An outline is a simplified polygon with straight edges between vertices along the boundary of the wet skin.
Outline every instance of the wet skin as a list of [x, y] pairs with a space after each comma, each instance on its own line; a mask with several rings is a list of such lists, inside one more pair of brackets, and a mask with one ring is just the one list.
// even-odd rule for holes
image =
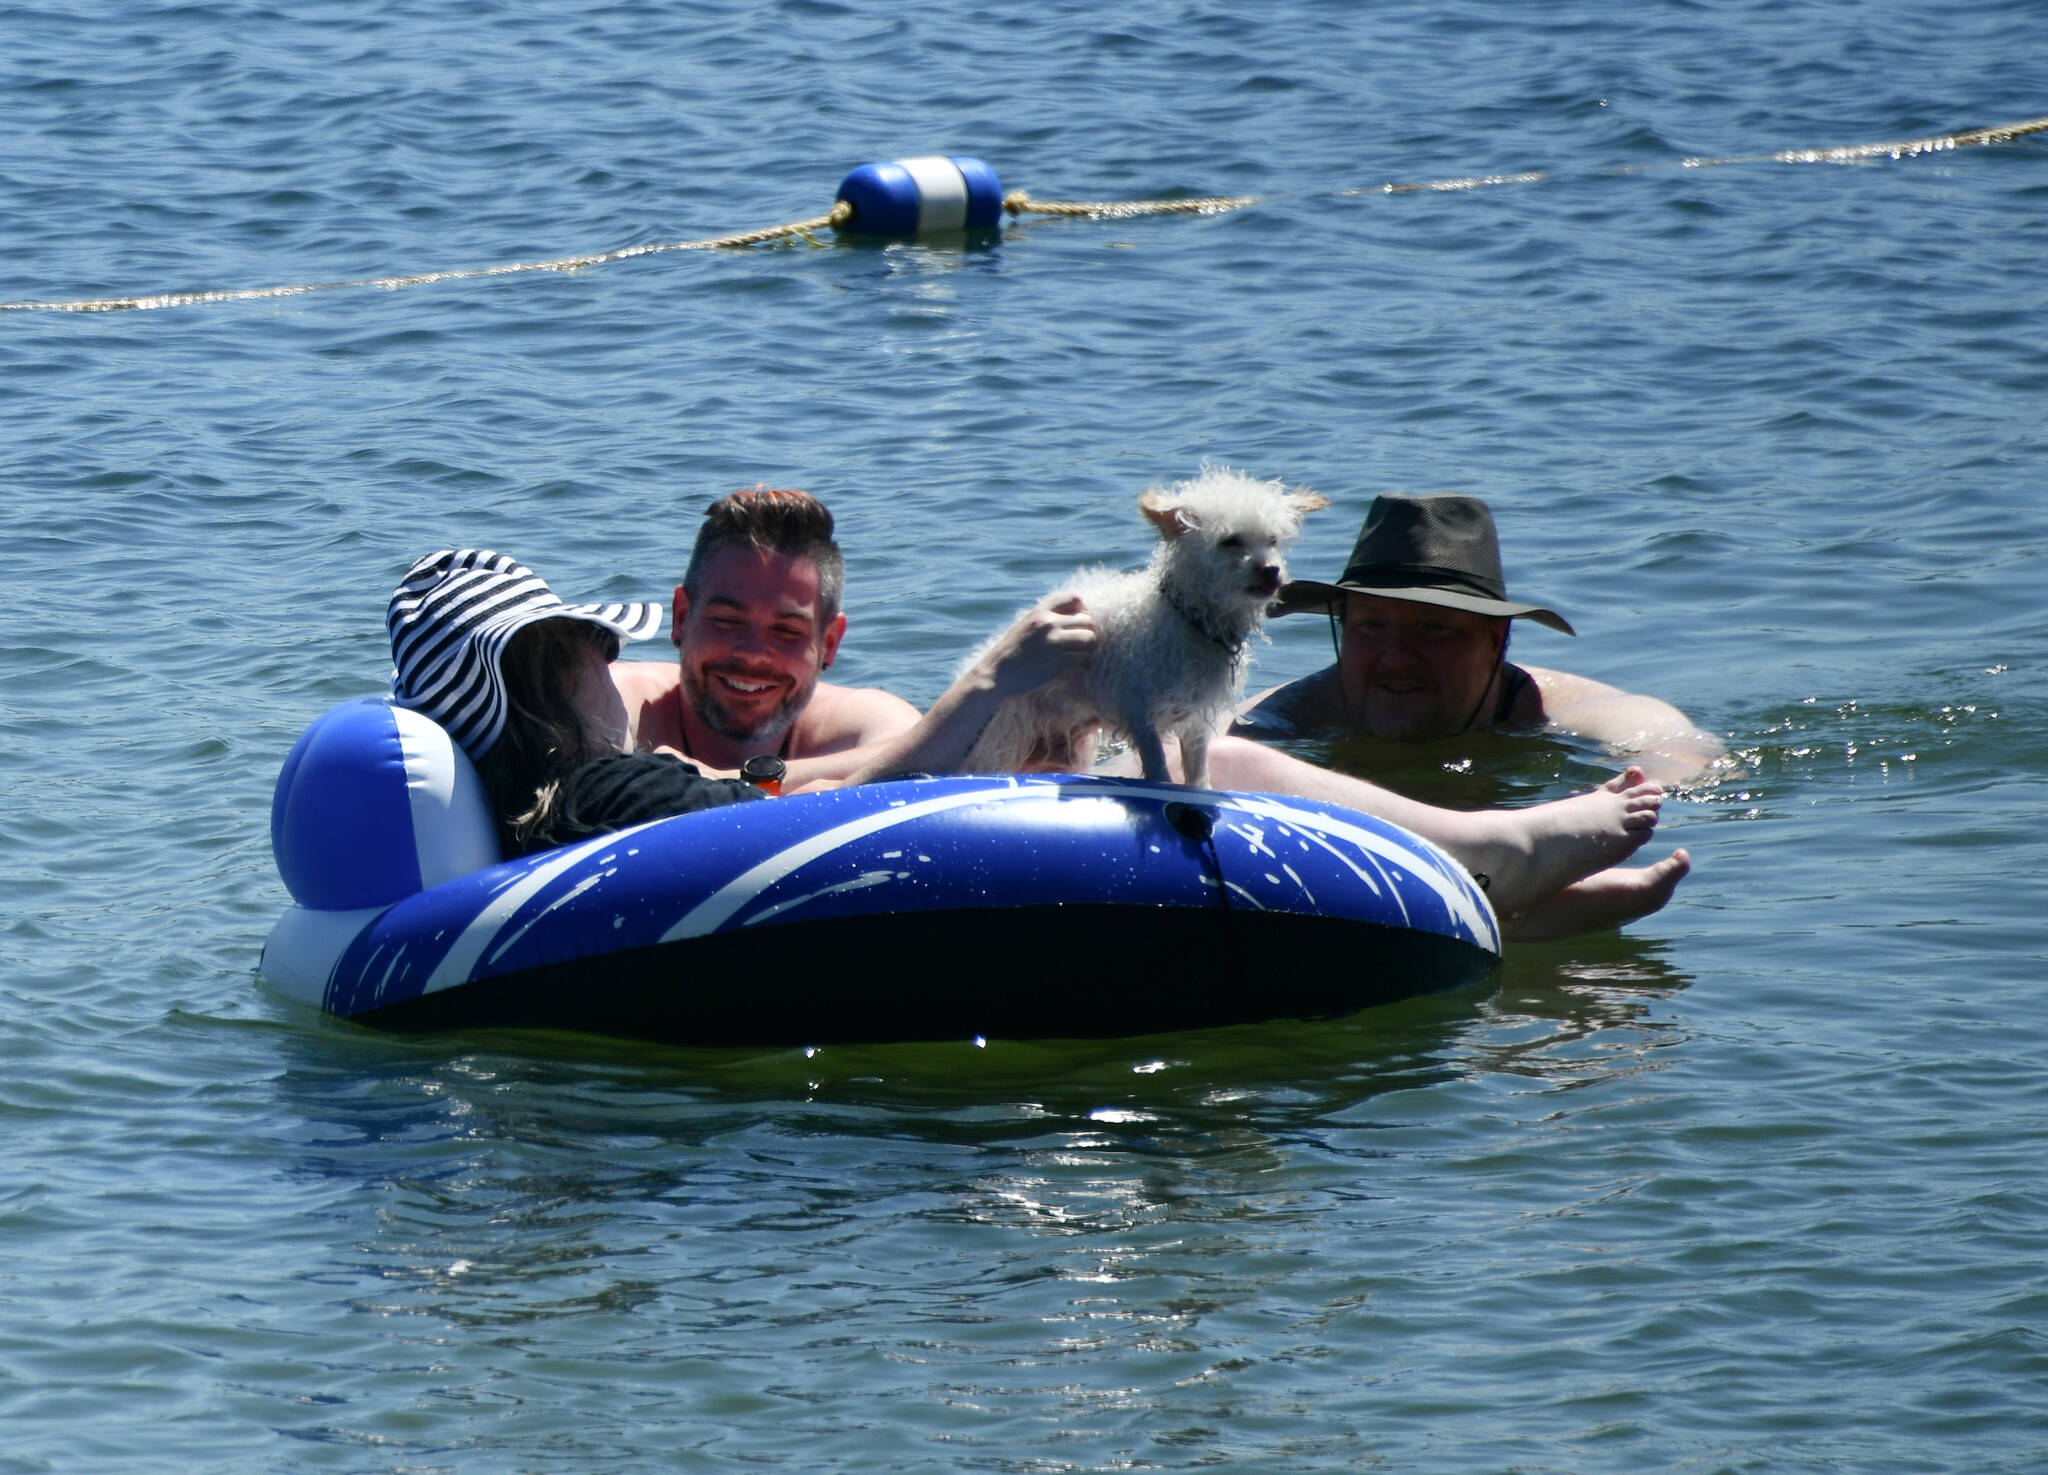
[[674, 596], [672, 635], [681, 653], [682, 694], [690, 713], [715, 733], [737, 742], [757, 742], [780, 734], [801, 714], [834, 656], [845, 627], [844, 614], [820, 620], [817, 567], [810, 559], [729, 546], [712, 557], [701, 570], [696, 601], [679, 587]]
[[1508, 623], [1505, 619], [1414, 602], [1353, 593], [1346, 596], [1338, 670], [1347, 715], [1352, 723], [1375, 738], [1398, 741], [1418, 741], [1457, 735], [1489, 719]]

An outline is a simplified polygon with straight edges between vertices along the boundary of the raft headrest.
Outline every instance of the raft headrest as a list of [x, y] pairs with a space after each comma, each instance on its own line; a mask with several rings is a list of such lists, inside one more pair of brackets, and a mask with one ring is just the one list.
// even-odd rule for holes
[[421, 714], [373, 697], [337, 706], [314, 721], [295, 743], [280, 774], [273, 801], [271, 830], [274, 859], [288, 890], [301, 906], [324, 910], [348, 910], [389, 905], [444, 881], [502, 859], [488, 803], [475, 767], [442, 727]]

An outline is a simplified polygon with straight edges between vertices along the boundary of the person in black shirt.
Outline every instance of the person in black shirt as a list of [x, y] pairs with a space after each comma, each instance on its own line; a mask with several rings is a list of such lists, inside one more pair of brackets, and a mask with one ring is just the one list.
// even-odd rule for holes
[[653, 635], [662, 625], [659, 604], [565, 604], [531, 570], [506, 555], [487, 550], [442, 550], [416, 561], [390, 600], [387, 617], [394, 661], [393, 700], [439, 721], [477, 765], [507, 856], [526, 854], [676, 813], [765, 797], [760, 789], [740, 778], [707, 776], [687, 761], [668, 754], [623, 752], [627, 718], [607, 670], [625, 641]]

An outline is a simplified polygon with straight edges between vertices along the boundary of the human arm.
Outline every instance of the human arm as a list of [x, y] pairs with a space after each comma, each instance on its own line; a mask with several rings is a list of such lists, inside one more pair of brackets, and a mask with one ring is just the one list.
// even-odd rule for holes
[[838, 786], [849, 781], [891, 745], [916, 728], [921, 719], [914, 705], [881, 689], [820, 685], [802, 720], [800, 756], [789, 760], [783, 783], [783, 793]]
[[1001, 704], [1081, 666], [1093, 654], [1097, 641], [1096, 626], [1078, 596], [1045, 600], [1022, 616], [955, 680], [915, 725], [873, 752], [846, 782], [869, 782], [907, 773], [956, 771]]
[[[800, 713], [792, 739], [797, 757], [790, 759], [784, 782], [785, 792], [836, 785], [867, 762], [885, 744], [911, 729], [920, 719], [919, 711], [907, 701], [876, 688], [852, 688], [819, 683]], [[682, 726], [679, 670], [674, 663], [616, 662], [610, 668], [611, 679], [624, 701], [628, 717], [628, 747], [687, 758], [710, 776], [730, 776], [737, 768], [720, 768], [701, 751], [692, 753]], [[704, 734], [700, 732], [698, 748], [705, 748]], [[723, 741], [712, 735], [713, 749]]]
[[1681, 711], [1661, 699], [1627, 691], [1587, 677], [1538, 667], [1524, 667], [1541, 696], [1541, 719], [1550, 727], [1599, 743], [1640, 766], [1659, 783], [1676, 784], [1698, 776], [1726, 752], [1722, 740], [1694, 725]]

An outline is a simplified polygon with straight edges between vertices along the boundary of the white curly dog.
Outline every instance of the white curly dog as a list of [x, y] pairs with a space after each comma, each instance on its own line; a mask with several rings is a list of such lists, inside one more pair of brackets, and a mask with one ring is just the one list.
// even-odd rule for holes
[[1049, 767], [1084, 769], [1092, 762], [1096, 733], [1102, 726], [1125, 735], [1137, 752], [1145, 779], [1169, 780], [1162, 734], [1178, 738], [1186, 784], [1206, 787], [1210, 736], [1241, 695], [1251, 641], [1262, 637], [1266, 610], [1287, 577], [1283, 554], [1305, 514], [1328, 504], [1315, 493], [1205, 465], [1199, 476], [1142, 494], [1138, 505], [1161, 539], [1147, 567], [1126, 573], [1096, 567], [1076, 573], [1052, 597], [1078, 596], [1096, 624], [1099, 642], [1088, 665], [1003, 704], [977, 739], [963, 766], [968, 772], [1010, 772]]

